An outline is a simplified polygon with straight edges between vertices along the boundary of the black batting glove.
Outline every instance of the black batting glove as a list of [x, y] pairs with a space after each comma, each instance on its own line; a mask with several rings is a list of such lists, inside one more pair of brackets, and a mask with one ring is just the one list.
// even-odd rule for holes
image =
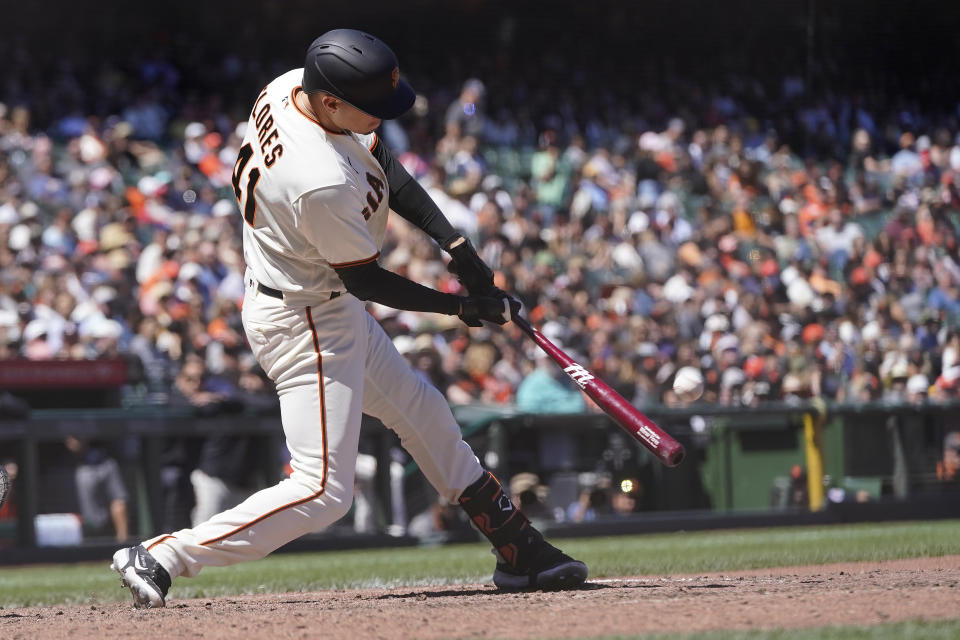
[[522, 310], [522, 303], [517, 299], [498, 287], [494, 287], [487, 296], [506, 300], [509, 306], [511, 318]]
[[477, 296], [473, 295], [460, 298], [460, 311], [457, 316], [466, 324], [471, 327], [481, 327], [483, 319], [501, 326], [512, 319], [513, 314], [519, 312], [521, 306], [519, 302], [498, 289], [494, 287], [495, 292], [499, 292], [502, 296]]
[[450, 245], [457, 245], [447, 249], [452, 259], [447, 269], [452, 273], [457, 275], [458, 279], [471, 295], [478, 295], [487, 296], [492, 295], [495, 288], [494, 283], [494, 275], [492, 271], [479, 256], [470, 241], [459, 235]]

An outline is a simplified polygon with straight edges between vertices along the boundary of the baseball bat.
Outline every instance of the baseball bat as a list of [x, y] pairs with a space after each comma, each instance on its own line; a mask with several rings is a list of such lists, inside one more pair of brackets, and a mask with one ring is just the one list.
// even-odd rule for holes
[[562, 350], [555, 345], [525, 319], [517, 314], [513, 314], [512, 321], [523, 331], [534, 340], [541, 349], [554, 360], [573, 381], [612, 419], [629, 434], [648, 449], [668, 467], [675, 467], [683, 460], [685, 453], [684, 447], [633, 406], [617, 392], [582, 366], [574, 361]]

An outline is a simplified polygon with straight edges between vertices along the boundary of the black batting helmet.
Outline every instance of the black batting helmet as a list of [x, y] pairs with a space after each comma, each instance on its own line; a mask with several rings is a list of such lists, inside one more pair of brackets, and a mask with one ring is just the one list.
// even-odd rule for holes
[[328, 32], [316, 39], [307, 50], [302, 87], [307, 93], [326, 92], [377, 118], [390, 119], [398, 117], [411, 107], [415, 99], [415, 93], [411, 86], [399, 77], [398, 58], [387, 45], [372, 35], [354, 29], [337, 29]]

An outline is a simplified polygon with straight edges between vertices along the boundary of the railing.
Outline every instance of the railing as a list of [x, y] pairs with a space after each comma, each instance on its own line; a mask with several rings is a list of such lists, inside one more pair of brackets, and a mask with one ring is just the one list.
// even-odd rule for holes
[[[807, 507], [814, 511], [823, 507], [827, 497], [824, 489], [869, 486], [870, 498], [900, 498], [937, 486], [936, 468], [943, 455], [943, 439], [949, 431], [960, 431], [960, 403], [930, 404], [833, 404], [811, 403], [738, 408], [707, 405], [680, 408], [646, 407], [646, 413], [687, 447], [688, 457], [677, 469], [666, 469], [642, 447], [623, 434], [602, 414], [544, 416], [502, 415], [490, 418], [484, 426], [489, 437], [487, 464], [506, 477], [523, 470], [541, 470], [551, 474], [595, 468], [600, 460], [606, 470], [626, 475], [638, 467], [654, 477], [656, 494], [653, 508], [670, 510], [704, 508], [718, 510], [770, 508], [773, 483], [799, 465], [806, 474]], [[545, 443], [556, 459], [531, 453]], [[634, 462], [617, 465], [626, 457]]]
[[[464, 434], [484, 464], [507, 482], [518, 472], [534, 472], [549, 489], [551, 508], [555, 511], [577, 498], [585, 472], [608, 474], [614, 481], [613, 491], [627, 478], [633, 491], [643, 488], [636, 509], [663, 511], [707, 510], [721, 512], [784, 508], [797, 502], [784, 491], [799, 488], [790, 471], [800, 467], [806, 474], [804, 506], [818, 511], [842, 489], [849, 500], [895, 501], [943, 487], [936, 473], [946, 433], [960, 430], [960, 404], [812, 404], [770, 405], [756, 408], [704, 406], [679, 408], [647, 407], [646, 412], [687, 447], [687, 459], [676, 469], [667, 469], [602, 414], [562, 415], [524, 415], [507, 408], [468, 406], [454, 408]], [[159, 448], [163, 439], [172, 436], [244, 435], [261, 437], [261, 464], [253, 470], [266, 486], [279, 480], [282, 434], [278, 415], [249, 413], [206, 418], [195, 417], [189, 410], [135, 408], [92, 410], [38, 410], [27, 418], [0, 420], [0, 458], [15, 458], [20, 466], [16, 484], [19, 510], [15, 537], [17, 546], [30, 547], [37, 542], [34, 520], [43, 502], [39, 494], [42, 477], [54, 470], [44, 466], [42, 451], [69, 436], [102, 440], [124, 440], [131, 443], [125, 464], [134, 482], [133, 531], [143, 537], [154, 534], [161, 515]], [[374, 484], [381, 524], [391, 522], [390, 453], [399, 443], [392, 433], [373, 424], [363, 427], [368, 449], [378, 461]], [[403, 470], [408, 482], [423, 482], [413, 462], [407, 462]]]

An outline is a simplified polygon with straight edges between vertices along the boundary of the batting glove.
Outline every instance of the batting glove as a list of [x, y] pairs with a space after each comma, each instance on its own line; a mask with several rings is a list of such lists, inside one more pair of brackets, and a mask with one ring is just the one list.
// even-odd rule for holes
[[519, 312], [521, 306], [518, 301], [510, 297], [498, 289], [494, 288], [495, 291], [500, 292], [503, 296], [468, 296], [460, 298], [460, 311], [457, 316], [468, 326], [475, 327], [481, 327], [483, 319], [501, 326], [512, 319], [512, 315]]
[[470, 294], [488, 296], [493, 294], [495, 288], [494, 283], [494, 275], [492, 271], [480, 257], [469, 240], [460, 236], [451, 243], [452, 247], [447, 249], [452, 259], [447, 269], [457, 276], [460, 282]]

